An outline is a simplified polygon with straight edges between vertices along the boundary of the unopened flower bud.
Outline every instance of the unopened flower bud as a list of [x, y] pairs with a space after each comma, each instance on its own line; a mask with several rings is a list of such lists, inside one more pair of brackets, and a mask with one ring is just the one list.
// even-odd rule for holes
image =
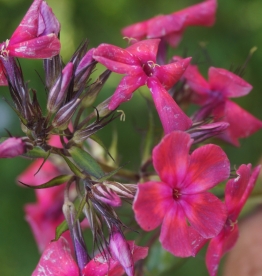
[[99, 201], [104, 202], [102, 203], [108, 204], [114, 207], [122, 206], [121, 205], [121, 200], [117, 194], [109, 188], [108, 188], [102, 183], [98, 183], [94, 185], [93, 185], [91, 189], [94, 197]]
[[128, 276], [133, 276], [134, 274], [134, 263], [132, 254], [129, 246], [122, 233], [118, 229], [114, 228], [110, 237], [110, 241], [109, 248], [110, 246], [110, 251], [114, 259], [115, 258], [121, 264], [125, 271]]
[[55, 116], [53, 121], [52, 123], [53, 127], [57, 128], [61, 130], [65, 130], [68, 126], [69, 123], [77, 108], [81, 101], [79, 98], [72, 100], [61, 108], [60, 109]]
[[54, 113], [59, 109], [65, 99], [67, 95], [67, 89], [71, 80], [71, 79], [73, 72], [73, 63], [69, 62], [62, 71], [62, 72], [52, 88], [51, 89], [48, 96], [47, 108], [49, 112]]
[[26, 144], [23, 140], [22, 138], [18, 138], [12, 137], [10, 138], [9, 138], [0, 144], [0, 158], [12, 158], [20, 155], [26, 152]]
[[87, 251], [85, 243], [82, 234], [80, 226], [80, 223], [78, 219], [76, 219], [76, 211], [73, 203], [67, 200], [64, 204], [63, 207], [63, 212], [69, 228], [71, 237], [74, 245], [75, 253], [78, 265], [79, 265], [80, 271], [82, 271], [82, 270], [85, 266], [91, 259], [87, 253]]
[[113, 111], [111, 110], [109, 110], [108, 106], [111, 99], [111, 97], [108, 98], [97, 106], [96, 109], [99, 114], [100, 117], [104, 117]]
[[203, 141], [214, 136], [218, 135], [224, 131], [229, 125], [229, 123], [225, 122], [214, 122], [216, 123], [205, 124], [194, 126], [194, 125], [187, 131], [194, 140], [194, 143], [198, 143]]

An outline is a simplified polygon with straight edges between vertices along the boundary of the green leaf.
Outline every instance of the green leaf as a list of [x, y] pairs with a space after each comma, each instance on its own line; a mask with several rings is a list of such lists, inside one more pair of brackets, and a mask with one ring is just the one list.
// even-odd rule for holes
[[57, 241], [63, 233], [69, 229], [68, 226], [67, 222], [65, 219], [63, 222], [58, 225], [56, 229], [55, 238], [54, 240]]
[[72, 175], [60, 175], [43, 184], [35, 186], [29, 185], [24, 183], [20, 181], [19, 181], [21, 184], [33, 189], [42, 189], [57, 186], [62, 184], [68, 181], [72, 178]]
[[92, 156], [84, 150], [77, 147], [73, 147], [68, 150], [72, 157], [72, 158], [77, 165], [86, 173], [98, 179], [104, 177], [105, 175], [100, 166]]
[[86, 176], [76, 167], [74, 163], [73, 163], [65, 156], [61, 154], [59, 155], [64, 159], [71, 170], [76, 176], [82, 179], [84, 179]]
[[31, 150], [24, 154], [23, 155], [23, 156], [31, 158], [47, 158], [50, 153], [49, 152], [45, 151], [40, 147], [37, 146], [35, 147]]

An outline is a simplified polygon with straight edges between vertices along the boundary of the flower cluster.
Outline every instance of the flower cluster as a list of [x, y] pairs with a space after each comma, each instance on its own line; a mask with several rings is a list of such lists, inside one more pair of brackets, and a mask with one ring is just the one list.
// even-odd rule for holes
[[[146, 237], [148, 231], [155, 231], [163, 248], [178, 257], [195, 256], [204, 245], [209, 242], [206, 257], [206, 264], [210, 275], [216, 275], [220, 259], [235, 243], [238, 236], [237, 219], [254, 186], [260, 170], [258, 165], [252, 172], [251, 164], [240, 166], [235, 172], [231, 172], [231, 164], [224, 150], [219, 146], [205, 141], [215, 136], [235, 146], [240, 146], [238, 138], [245, 138], [262, 128], [262, 122], [229, 99], [247, 95], [253, 87], [236, 74], [225, 69], [210, 67], [208, 71], [208, 81], [204, 79], [190, 57], [174, 57], [167, 61], [167, 44], [173, 47], [178, 45], [186, 28], [190, 26], [210, 26], [214, 24], [217, 5], [217, 0], [208, 0], [169, 15], [161, 15], [125, 28], [121, 31], [133, 44], [124, 49], [117, 46], [104, 43], [89, 50], [87, 40], [82, 43], [66, 64], [61, 59], [59, 38], [60, 24], [49, 6], [42, 0], [34, 0], [30, 8], [10, 39], [0, 45], [0, 85], [8, 85], [13, 102], [11, 106], [21, 122], [24, 137], [2, 137], [0, 143], [0, 158], [12, 158], [18, 156], [35, 159], [34, 163], [16, 179], [19, 183], [34, 190], [38, 202], [25, 205], [26, 219], [30, 225], [39, 249], [42, 255], [32, 275], [36, 276], [57, 275], [129, 275], [142, 275], [145, 266], [142, 260], [147, 256], [150, 243], [139, 246], [133, 241], [126, 241], [126, 234], [141, 226], [142, 237]], [[120, 167], [96, 133], [117, 118], [124, 118], [123, 111], [116, 109], [131, 98], [134, 92], [143, 85], [148, 87], [152, 96], [153, 104], [162, 124], [162, 139], [156, 140], [153, 132], [149, 131], [144, 143], [142, 162], [137, 172]], [[43, 59], [45, 75], [45, 89], [48, 94], [45, 110], [38, 101], [37, 92], [26, 84], [17, 58], [34, 58]], [[124, 75], [112, 96], [98, 104], [96, 99], [112, 72]], [[128, 223], [124, 223], [116, 208], [127, 210], [125, 202], [130, 203], [134, 214]], [[88, 251], [82, 231], [86, 228], [92, 237], [93, 253]], [[107, 68], [94, 82], [91, 76], [98, 62]], [[191, 117], [182, 106], [185, 101], [200, 107]], [[225, 180], [224, 202], [214, 188], [222, 187]], [[155, 230], [160, 227], [160, 234]]]

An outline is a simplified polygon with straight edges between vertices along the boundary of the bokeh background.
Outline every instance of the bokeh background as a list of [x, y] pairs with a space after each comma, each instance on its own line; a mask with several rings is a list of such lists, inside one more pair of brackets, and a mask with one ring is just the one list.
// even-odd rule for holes
[[[194, 27], [187, 29], [181, 44], [172, 53], [181, 54], [186, 51], [189, 56], [200, 56], [202, 72], [206, 75], [208, 64], [199, 45], [205, 43], [207, 52], [214, 66], [228, 69], [232, 66], [243, 65], [250, 49], [254, 46], [259, 47], [248, 64], [244, 77], [254, 88], [248, 96], [234, 100], [254, 115], [262, 120], [262, 21], [261, 16], [262, 0], [218, 0], [217, 18], [216, 23], [212, 28]], [[147, 19], [161, 13], [166, 14], [200, 2], [196, 0], [105, 0], [49, 0], [48, 3], [52, 8], [62, 25], [61, 37], [62, 45], [62, 56], [66, 62], [82, 40], [86, 38], [90, 41], [90, 47], [95, 47], [99, 44], [105, 42], [125, 47], [126, 43], [120, 33], [120, 29], [130, 24]], [[32, 161], [17, 158], [10, 160], [0, 160], [0, 276], [26, 276], [31, 274], [37, 263], [40, 256], [28, 225], [24, 219], [23, 207], [25, 203], [35, 201], [34, 192], [16, 185], [16, 178]], [[127, 118], [126, 123], [116, 124], [112, 127], [118, 131], [118, 147], [121, 161], [128, 162], [128, 166], [135, 168], [140, 155], [141, 130], [145, 129], [149, 111], [137, 92], [133, 100], [122, 106]], [[0, 41], [5, 41], [13, 32], [26, 12], [32, 1], [28, 0], [0, 0]], [[233, 166], [248, 163], [257, 164], [262, 154], [262, 130], [249, 138], [241, 141], [241, 147], [237, 148], [227, 145], [223, 145]], [[0, 86], [0, 136], [6, 136], [5, 127], [15, 136], [22, 135], [18, 121], [13, 112], [1, 98], [8, 97], [8, 89]], [[43, 76], [41, 61], [20, 60], [26, 80], [30, 80], [29, 85], [37, 89], [40, 98], [45, 99], [44, 90], [40, 80], [36, 72]], [[176, 262], [172, 256], [156, 247], [152, 249], [153, 255], [149, 264], [152, 267], [159, 267], [159, 271], [152, 275], [173, 275], [172, 264]], [[177, 269], [175, 275], [208, 275], [204, 263], [204, 253], [194, 259], [187, 261]], [[112, 94], [119, 80], [119, 76], [113, 74], [101, 95], [101, 99]], [[112, 128], [107, 128], [100, 133], [100, 136], [108, 146], [112, 137]]]

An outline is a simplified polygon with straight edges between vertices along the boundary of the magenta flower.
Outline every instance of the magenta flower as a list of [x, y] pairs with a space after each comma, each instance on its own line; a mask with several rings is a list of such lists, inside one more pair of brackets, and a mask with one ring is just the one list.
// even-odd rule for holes
[[[202, 120], [209, 116], [213, 116], [215, 121], [222, 121], [229, 123], [229, 127], [221, 134], [217, 135], [222, 139], [236, 146], [239, 146], [238, 138], [245, 138], [262, 128], [262, 122], [233, 102], [228, 98], [240, 97], [246, 95], [251, 91], [252, 87], [251, 85], [241, 78], [233, 73], [221, 68], [210, 67], [208, 73], [209, 81], [206, 81], [199, 72], [197, 66], [190, 65], [183, 76], [186, 80], [188, 85], [193, 91], [193, 101], [202, 106], [202, 107], [195, 116], [195, 120]], [[179, 60], [178, 58], [174, 58], [174, 60]]]
[[108, 107], [111, 111], [115, 109], [122, 103], [130, 100], [134, 91], [143, 85], [147, 85], [151, 92], [157, 110], [165, 132], [168, 133], [174, 130], [187, 130], [191, 125], [191, 121], [178, 106], [166, 90], [170, 89], [180, 78], [184, 72], [190, 61], [190, 58], [183, 59], [166, 65], [160, 66], [156, 63], [156, 56], [160, 39], [152, 39], [138, 42], [125, 49], [120, 48], [116, 46], [107, 44], [102, 44], [95, 49], [93, 55], [94, 59], [102, 64], [112, 71], [121, 74], [126, 74], [120, 82], [109, 103]]
[[11, 138], [6, 139], [5, 141], [0, 144], [0, 158], [12, 158], [20, 155], [26, 152], [26, 145], [24, 141], [20, 138], [11, 137]]
[[215, 14], [217, 6], [217, 0], [208, 0], [168, 15], [160, 15], [148, 20], [134, 24], [122, 29], [122, 34], [127, 37], [132, 38], [139, 40], [146, 38], [161, 38], [168, 42], [171, 46], [176, 47], [179, 43], [181, 41], [184, 30], [189, 26], [206, 26], [208, 27], [213, 25], [215, 21]]
[[[60, 25], [58, 21], [53, 13], [51, 8], [47, 5], [45, 1], [41, 0], [35, 0], [32, 4], [16, 30], [15, 31], [9, 40], [0, 44], [0, 54], [1, 58], [13, 57], [30, 58], [50, 58], [58, 54], [60, 50], [60, 44], [59, 40], [57, 36], [60, 30]], [[0, 60], [0, 85], [7, 85], [7, 81], [3, 72], [3, 67]]]
[[[30, 225], [34, 236], [38, 246], [39, 251], [42, 252], [46, 247], [49, 244], [50, 240], [54, 239], [56, 227], [65, 219], [62, 212], [62, 208], [64, 200], [64, 185], [58, 186], [46, 189], [39, 189], [35, 190], [37, 201], [36, 203], [30, 203], [25, 205], [26, 220]], [[29, 185], [37, 186], [46, 182], [59, 175], [61, 175], [59, 171], [51, 162], [47, 160], [44, 164], [39, 172], [35, 175], [44, 160], [40, 159], [30, 165], [22, 174], [18, 176], [18, 180]]]
[[222, 230], [218, 236], [212, 239], [209, 244], [206, 256], [206, 263], [210, 276], [215, 276], [217, 273], [219, 263], [222, 256], [234, 246], [238, 238], [239, 233], [237, 223], [237, 219], [243, 207], [255, 184], [259, 174], [261, 166], [257, 166], [251, 173], [251, 164], [247, 165], [241, 165], [237, 171], [238, 176], [234, 179], [229, 180], [226, 185], [225, 196], [225, 202], [228, 212], [228, 216], [225, 224]]
[[215, 186], [220, 182], [228, 178], [230, 170], [230, 166], [228, 158], [221, 148], [215, 145], [209, 144], [196, 149], [190, 156], [189, 153], [190, 147], [193, 142], [189, 134], [178, 131], [174, 131], [164, 137], [160, 144], [155, 147], [153, 151], [153, 165], [160, 178], [160, 181], [151, 181], [139, 184], [133, 207], [138, 224], [146, 231], [150, 231], [162, 224], [160, 238], [163, 248], [175, 255], [181, 257], [194, 256], [195, 237], [201, 236], [205, 238], [215, 237], [221, 230], [225, 222], [227, 214], [224, 204], [216, 197], [207, 191]]
[[[52, 242], [50, 243], [43, 253], [39, 262], [37, 266], [32, 275], [33, 276], [52, 276], [56, 275], [63, 276], [80, 276], [79, 269], [73, 257], [68, 244], [65, 238], [61, 237], [58, 241]], [[90, 261], [83, 270], [81, 276], [102, 276], [106, 275], [111, 276], [119, 276], [123, 275], [125, 271], [122, 267], [119, 262], [111, 257], [110, 256], [108, 260], [104, 259], [105, 255], [99, 254], [96, 257]], [[128, 245], [132, 254], [134, 261], [137, 261], [146, 257], [149, 248], [136, 246], [133, 241], [129, 241]]]

